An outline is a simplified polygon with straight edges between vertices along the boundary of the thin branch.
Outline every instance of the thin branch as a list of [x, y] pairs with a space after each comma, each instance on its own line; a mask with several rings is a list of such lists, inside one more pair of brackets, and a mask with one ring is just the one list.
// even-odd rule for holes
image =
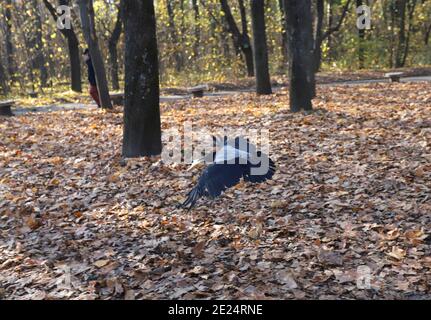
[[346, 16], [351, 2], [351, 0], [348, 0], [345, 6], [344, 6], [342, 14], [337, 24], [337, 25], [328, 28], [328, 30], [324, 33], [322, 37], [322, 41], [328, 37], [333, 33], [339, 31]]
[[210, 9], [210, 8], [207, 7], [203, 0], [200, 0], [201, 5], [206, 9], [210, 16], [217, 24], [222, 25], [222, 23], [215, 17]]

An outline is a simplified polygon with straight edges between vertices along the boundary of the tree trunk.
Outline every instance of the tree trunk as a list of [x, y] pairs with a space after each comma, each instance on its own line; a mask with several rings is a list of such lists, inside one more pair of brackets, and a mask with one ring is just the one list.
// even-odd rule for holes
[[[181, 0], [179, 1], [180, 7], [180, 19], [181, 17], [180, 26], [180, 38], [179, 36], [181, 43], [182, 43], [186, 41], [185, 37], [187, 30], [185, 18], [187, 14], [186, 12], [189, 10], [185, 9], [185, 0]], [[188, 1], [189, 3], [189, 0]]]
[[[69, 29], [60, 29], [60, 31], [66, 39], [68, 48], [69, 60], [71, 79], [71, 87], [72, 91], [78, 92], [82, 92], [81, 73], [80, 53], [79, 48], [79, 43], [76, 35], [74, 31], [73, 26]], [[50, 13], [56, 23], [58, 19], [57, 13], [55, 9], [51, 3], [47, 0], [43, 0], [46, 7]], [[59, 0], [59, 5], [69, 5], [69, 0]]]
[[199, 55], [199, 48], [201, 35], [200, 16], [199, 6], [197, 0], [192, 0], [192, 4], [194, 13], [194, 37], [195, 35], [193, 50], [193, 55], [196, 59]]
[[[27, 20], [31, 18], [31, 12], [26, 8], [26, 4], [22, 2], [14, 2], [14, 8], [15, 12], [21, 12], [23, 13], [15, 16], [15, 29], [22, 32], [21, 36], [20, 40], [23, 42], [21, 44], [23, 48], [33, 48], [34, 44], [30, 43], [32, 32], [23, 32]], [[25, 80], [30, 80], [31, 87], [31, 91], [35, 91], [35, 84], [34, 71], [32, 66], [32, 62], [33, 52], [30, 50], [25, 51], [24, 59], [24, 63], [21, 64], [19, 69], [17, 69], [17, 72], [20, 76], [18, 80], [22, 89], [25, 89], [26, 85]]]
[[426, 27], [424, 34], [424, 44], [427, 46], [429, 44], [429, 40], [431, 33], [431, 23], [430, 25]]
[[117, 18], [114, 29], [108, 43], [109, 54], [109, 58], [111, 66], [111, 76], [112, 86], [115, 91], [120, 89], [118, 73], [119, 72], [118, 61], [118, 54], [117, 47], [119, 39], [121, 35], [122, 29], [122, 16], [121, 7], [118, 10]]
[[[227, 22], [229, 31], [232, 35], [234, 41], [235, 47], [243, 52], [246, 64], [248, 76], [253, 77], [254, 73], [253, 54], [250, 41], [248, 34], [243, 34], [240, 32], [232, 14], [230, 7], [227, 0], [220, 0], [220, 3]], [[243, 28], [244, 24], [245, 17], [243, 17], [242, 20]], [[242, 31], [247, 31], [246, 29]]]
[[15, 71], [14, 54], [14, 50], [12, 42], [12, 17], [11, 13], [12, 5], [12, 1], [10, 0], [6, 0], [6, 5], [4, 11], [6, 23], [5, 37], [6, 43], [6, 50], [7, 68], [10, 81], [13, 82], [15, 79]]
[[[332, 26], [333, 25], [334, 15], [333, 4], [333, 0], [329, 0], [327, 6], [328, 8], [328, 12], [327, 17], [328, 15], [327, 24], [328, 26]], [[330, 33], [327, 38], [327, 43], [329, 51], [329, 56], [332, 56], [332, 36]]]
[[174, 11], [172, 7], [172, 0], [166, 0], [166, 4], [169, 21], [169, 26], [171, 41], [175, 50], [174, 54], [175, 64], [175, 69], [178, 73], [182, 70], [183, 64], [183, 60], [181, 52], [179, 48], [178, 49], [179, 43], [179, 38], [176, 30], [175, 23], [175, 18]]
[[[213, 48], [213, 52], [217, 54], [218, 52], [222, 52], [222, 55], [228, 60], [231, 56], [231, 52], [229, 43], [228, 39], [224, 34], [230, 33], [229, 32], [229, 28], [225, 16], [221, 17], [223, 28], [223, 34], [216, 32], [217, 28], [217, 25], [215, 21], [211, 21], [210, 27], [211, 31], [211, 37], [220, 39], [220, 41], [222, 45], [223, 50], [219, 50], [219, 48]], [[241, 50], [235, 44], [235, 40], [233, 40], [234, 45], [235, 53], [237, 56], [241, 54]]]
[[66, 38], [68, 47], [69, 59], [70, 68], [71, 82], [71, 87], [72, 91], [78, 92], [82, 92], [82, 81], [80, 56], [79, 43], [75, 33], [71, 30], [73, 32], [67, 32]]
[[[363, 69], [365, 66], [365, 49], [364, 44], [365, 34], [365, 30], [363, 29], [358, 29], [358, 58], [359, 66], [358, 64], [359, 69]], [[363, 0], [356, 0], [356, 6], [357, 8], [363, 5]]]
[[289, 48], [290, 52], [290, 107], [291, 111], [296, 112], [302, 110], [311, 110], [313, 93], [315, 83], [312, 71], [313, 65], [313, 58], [312, 54], [313, 46], [312, 23], [311, 4], [311, 0], [285, 0], [285, 6], [288, 29]]
[[406, 42], [405, 26], [406, 14], [406, 8], [407, 0], [395, 0], [395, 15], [398, 21], [398, 41], [396, 49], [395, 58], [395, 68], [403, 67], [403, 54], [405, 50]]
[[407, 63], [406, 62], [410, 46], [410, 36], [412, 31], [414, 15], [414, 11], [417, 3], [417, 0], [410, 0], [412, 1], [408, 1], [407, 5], [408, 13], [408, 24], [406, 42], [405, 44], [401, 62], [403, 66]]
[[313, 48], [314, 72], [318, 72], [320, 70], [322, 57], [322, 51], [321, 47], [323, 39], [323, 32], [324, 10], [324, 0], [317, 0], [316, 7], [317, 15], [316, 28]]
[[90, 54], [95, 72], [97, 86], [100, 100], [102, 108], [111, 109], [112, 107], [107, 81], [105, 68], [102, 56], [99, 47], [98, 40], [95, 28], [93, 0], [78, 0], [80, 11], [81, 22], [84, 36], [87, 44], [89, 48]]
[[281, 37], [281, 41], [282, 47], [281, 45], [282, 62], [282, 66], [281, 70], [285, 70], [285, 66], [287, 65], [289, 59], [288, 58], [288, 54], [289, 48], [288, 50], [287, 35], [287, 29], [285, 15], [284, 4], [284, 0], [279, 0], [279, 9], [281, 13], [282, 19], [281, 23], [282, 27]]
[[46, 66], [43, 49], [42, 30], [42, 24], [40, 12], [37, 0], [32, 0], [31, 5], [32, 5], [34, 24], [34, 32], [31, 38], [30, 42], [31, 46], [35, 49], [35, 53], [32, 59], [32, 69], [39, 69], [39, 78], [41, 87], [46, 87], [48, 79], [48, 72]]
[[248, 27], [246, 10], [244, 2], [244, 0], [238, 0], [238, 4], [239, 4], [241, 20], [242, 32], [243, 34], [247, 34], [248, 36]]
[[248, 28], [246, 9], [243, 0], [238, 0], [240, 9], [241, 22], [242, 26], [242, 40], [244, 49], [243, 50], [245, 56], [248, 73], [248, 76], [254, 76], [254, 60]]
[[7, 95], [9, 92], [9, 87], [8, 82], [6, 76], [5, 68], [4, 68], [2, 59], [1, 55], [2, 53], [0, 50], [0, 89], [1, 87], [0, 93], [4, 95]]
[[252, 0], [251, 3], [252, 20], [253, 32], [254, 54], [254, 62], [256, 78], [256, 94], [271, 94], [272, 92], [269, 72], [268, 63], [268, 54], [266, 34], [265, 15], [264, 0]]
[[162, 149], [161, 136], [161, 127], [159, 103], [159, 85], [158, 52], [156, 34], [156, 22], [153, 1], [131, 0], [124, 0], [125, 46], [125, 97], [123, 143], [122, 153], [124, 157], [131, 157], [159, 155]]
[[247, 70], [247, 74], [249, 77], [253, 77], [254, 76], [254, 72], [253, 51], [248, 38], [247, 41], [247, 42], [242, 49], [243, 52], [245, 57]]

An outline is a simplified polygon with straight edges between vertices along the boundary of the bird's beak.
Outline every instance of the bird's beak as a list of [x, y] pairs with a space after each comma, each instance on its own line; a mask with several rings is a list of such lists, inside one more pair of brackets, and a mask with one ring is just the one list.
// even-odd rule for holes
[[197, 167], [204, 163], [204, 158], [199, 158], [201, 159], [198, 159], [192, 162], [191, 166], [186, 170], [189, 171], [190, 171], [196, 167]]

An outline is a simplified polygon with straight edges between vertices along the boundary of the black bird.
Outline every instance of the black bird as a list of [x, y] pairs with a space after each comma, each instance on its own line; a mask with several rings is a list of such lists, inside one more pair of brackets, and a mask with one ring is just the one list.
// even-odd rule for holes
[[[271, 179], [275, 172], [275, 163], [265, 154], [260, 151], [257, 151], [255, 146], [247, 139], [240, 137], [230, 140], [226, 137], [219, 139], [213, 137], [214, 142], [220, 147], [213, 153], [194, 162], [189, 169], [190, 170], [198, 164], [203, 162], [210, 163], [204, 170], [199, 179], [198, 183], [189, 193], [187, 198], [181, 206], [190, 209], [195, 205], [198, 199], [204, 196], [214, 199], [222, 194], [226, 189], [239, 183], [242, 177], [246, 182], [259, 183]], [[262, 169], [257, 172], [255, 171], [262, 166]]]

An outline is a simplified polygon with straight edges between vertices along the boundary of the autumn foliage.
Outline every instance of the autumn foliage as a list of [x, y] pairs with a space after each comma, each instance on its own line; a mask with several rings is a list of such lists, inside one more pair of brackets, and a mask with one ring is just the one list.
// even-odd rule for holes
[[[320, 86], [314, 104], [316, 110], [308, 114], [289, 114], [287, 88], [265, 97], [243, 94], [228, 97], [178, 101], [162, 107], [162, 129], [180, 125], [184, 120], [193, 120], [195, 127], [204, 126], [216, 129], [221, 126], [270, 129], [271, 135], [271, 155], [277, 162], [278, 170], [273, 180], [257, 187], [242, 183], [214, 201], [201, 201], [190, 213], [176, 207], [183, 199], [200, 172], [186, 172], [186, 165], [165, 165], [158, 160], [139, 159], [121, 160], [122, 114], [118, 112], [76, 111], [28, 114], [0, 120], [0, 299], [41, 299], [242, 298], [282, 298], [429, 298], [431, 266], [430, 250], [431, 126], [431, 85], [424, 83], [401, 84], [370, 84], [358, 86]], [[370, 289], [362, 289], [357, 286], [357, 269], [366, 265], [371, 273]]]

